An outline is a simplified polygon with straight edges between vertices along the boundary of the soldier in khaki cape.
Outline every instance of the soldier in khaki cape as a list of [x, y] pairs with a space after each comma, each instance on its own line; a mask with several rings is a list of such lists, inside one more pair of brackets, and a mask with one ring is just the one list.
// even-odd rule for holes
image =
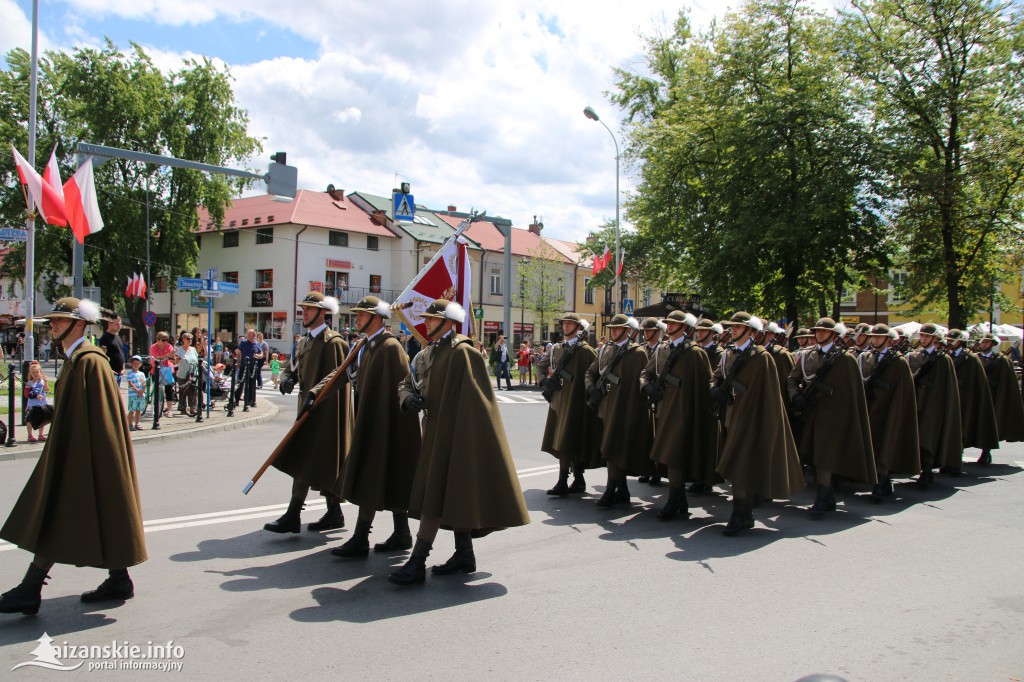
[[788, 390], [794, 410], [801, 413], [804, 421], [800, 444], [813, 460], [816, 472], [817, 492], [815, 501], [809, 511], [812, 519], [821, 519], [827, 511], [834, 511], [836, 507], [832, 476], [837, 474], [847, 479], [873, 484], [877, 483], [867, 406], [863, 384], [857, 363], [853, 356], [838, 346], [838, 324], [828, 317], [820, 319], [811, 329], [815, 334], [817, 345], [797, 354], [794, 368], [788, 377]]
[[[307, 526], [311, 532], [344, 528], [344, 519], [341, 508], [341, 472], [351, 433], [351, 410], [347, 385], [319, 405], [274, 462], [272, 466], [294, 478], [290, 502], [285, 514], [273, 522], [264, 525], [264, 529], [276, 533], [298, 533], [300, 529], [300, 516], [306, 496], [311, 488], [322, 493], [327, 503], [326, 513], [317, 521]], [[338, 313], [338, 300], [311, 291], [299, 304], [306, 333], [300, 340], [295, 353], [296, 369], [288, 368], [280, 385], [281, 394], [290, 394], [299, 383], [298, 416], [312, 407], [315, 396], [309, 392], [326, 376], [341, 365], [350, 347], [340, 334], [328, 328], [325, 321], [326, 312]]]
[[[650, 317], [645, 319], [641, 327], [641, 331], [643, 342], [642, 348], [646, 351], [649, 360], [661, 343], [663, 334], [666, 330], [665, 324], [655, 317]], [[662, 477], [667, 474], [667, 470], [656, 464], [656, 468], [654, 474], [639, 476], [638, 481], [642, 483], [649, 483], [653, 486], [660, 485]]]
[[[387, 540], [374, 546], [375, 552], [390, 552], [410, 549], [412, 545], [407, 513], [413, 480], [421, 446], [420, 424], [415, 412], [402, 412], [396, 387], [409, 373], [409, 360], [401, 344], [384, 325], [391, 316], [391, 305], [375, 296], [366, 296], [353, 307], [355, 327], [367, 337], [355, 359], [335, 386], [347, 384], [352, 386], [355, 411], [351, 442], [342, 473], [342, 497], [359, 506], [359, 516], [351, 538], [342, 545], [331, 550], [331, 554], [343, 558], [367, 557], [369, 553], [369, 533], [377, 511], [391, 510], [395, 529]], [[317, 396], [339, 370], [335, 369], [311, 391]]]
[[907, 359], [914, 374], [922, 470], [917, 482], [920, 487], [927, 488], [933, 481], [933, 467], [947, 466], [960, 467], [962, 460], [962, 435], [960, 413], [960, 402], [954, 366], [950, 358], [940, 348], [941, 333], [935, 323], [925, 323], [919, 331], [920, 348], [908, 354]]
[[631, 327], [629, 319], [625, 314], [616, 314], [606, 327], [610, 332], [610, 341], [603, 346], [586, 373], [585, 380], [589, 407], [596, 410], [603, 427], [600, 449], [606, 463], [608, 474], [606, 490], [597, 503], [601, 508], [631, 503], [626, 476], [650, 476], [655, 467], [649, 455], [654, 432], [650, 414], [640, 392], [640, 375], [647, 363], [647, 354], [642, 346], [632, 343], [629, 337]]
[[787, 499], [804, 487], [803, 476], [792, 433], [786, 419], [774, 363], [769, 353], [753, 341], [752, 332], [761, 326], [759, 321], [748, 313], [741, 311], [734, 314], [728, 322], [733, 342], [725, 349], [722, 361], [715, 373], [716, 385], [711, 391], [715, 408], [723, 417], [724, 442], [716, 471], [733, 485], [733, 512], [722, 534], [730, 536], [754, 527], [753, 498], [758, 495], [765, 499]]
[[[722, 325], [709, 318], [703, 318], [698, 320], [697, 324], [694, 330], [694, 341], [707, 355], [712, 371], [716, 370], [720, 364], [723, 356], [723, 348], [718, 336], [724, 331]], [[687, 490], [691, 494], [699, 495], [704, 494], [709, 494], [713, 492], [713, 484], [699, 481], [693, 481]]]
[[[976, 447], [984, 451], [998, 448], [1000, 440], [992, 394], [984, 366], [976, 354], [966, 348], [968, 337], [967, 333], [957, 329], [951, 329], [946, 335], [946, 341], [956, 374], [960, 401], [961, 426], [963, 447]], [[956, 476], [960, 475], [962, 466], [959, 462], [955, 465], [942, 466], [941, 472]]]
[[[997, 420], [999, 439], [1003, 442], [1024, 442], [1024, 402], [1022, 402], [1021, 391], [1012, 363], [1008, 357], [998, 352], [999, 337], [991, 333], [985, 333], [979, 342], [980, 350], [979, 357], [984, 366], [992, 395]], [[984, 449], [976, 463], [984, 466], [992, 463], [990, 449]]]
[[410, 497], [409, 514], [421, 521], [412, 553], [406, 564], [388, 580], [401, 586], [425, 582], [425, 562], [440, 527], [455, 532], [455, 552], [445, 563], [432, 568], [433, 575], [476, 572], [476, 563], [472, 539], [496, 530], [529, 524], [528, 514], [483, 356], [474, 348], [472, 340], [455, 332], [455, 325], [465, 321], [465, 310], [457, 303], [438, 298], [423, 313], [431, 343], [414, 358], [415, 376], [408, 374], [397, 388], [403, 409], [424, 412], [422, 446]]
[[920, 471], [919, 436], [916, 428], [909, 428], [909, 424], [916, 424], [916, 403], [912, 373], [906, 359], [890, 347], [891, 341], [898, 338], [898, 333], [883, 324], [878, 324], [866, 332], [873, 350], [861, 353], [857, 358], [868, 404], [870, 427], [878, 481], [871, 491], [871, 502], [881, 503], [884, 498], [893, 494], [892, 473], [912, 475]]
[[[586, 468], [600, 466], [599, 440], [601, 431], [599, 422], [593, 411], [587, 408], [584, 375], [596, 357], [596, 351], [587, 342], [584, 336], [590, 325], [576, 313], [569, 312], [558, 320], [562, 325], [563, 341], [554, 345], [550, 352], [538, 363], [538, 376], [542, 377], [541, 388], [550, 403], [540, 450], [553, 455], [559, 460], [560, 468], [558, 481], [546, 494], [554, 496], [564, 496], [570, 493], [586, 492], [586, 483], [582, 473]], [[572, 485], [567, 484], [570, 470], [575, 474]]]
[[715, 470], [718, 451], [718, 426], [711, 411], [710, 390], [712, 370], [705, 352], [687, 338], [698, 322], [694, 315], [677, 310], [670, 313], [664, 320], [669, 337], [649, 360], [640, 378], [643, 395], [655, 410], [655, 438], [649, 455], [653, 460], [667, 467], [670, 487], [668, 498], [658, 515], [661, 520], [689, 517], [685, 485], [687, 480], [708, 486], [717, 481]]
[[797, 350], [801, 350], [809, 346], [813, 345], [814, 336], [808, 328], [798, 328], [794, 336], [794, 340], [796, 341], [798, 348]]
[[85, 338], [86, 327], [100, 318], [99, 307], [91, 301], [69, 297], [58, 300], [48, 315], [55, 344], [68, 358], [54, 387], [54, 405], [34, 408], [28, 418], [36, 428], [50, 421], [50, 434], [39, 460], [0, 533], [1, 538], [35, 554], [22, 583], [0, 596], [0, 613], [36, 614], [40, 606], [42, 586], [53, 563], [60, 563], [109, 569], [109, 576], [97, 589], [81, 594], [82, 602], [120, 601], [134, 597], [134, 587], [127, 568], [147, 560], [137, 478], [126, 413], [106, 355]]

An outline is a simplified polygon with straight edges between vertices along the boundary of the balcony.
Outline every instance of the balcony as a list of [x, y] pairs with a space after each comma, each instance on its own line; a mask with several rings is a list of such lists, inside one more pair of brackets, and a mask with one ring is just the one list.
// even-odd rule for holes
[[390, 303], [402, 293], [402, 290], [394, 290], [382, 289], [373, 291], [368, 287], [346, 287], [340, 288], [324, 286], [324, 295], [336, 297], [343, 306], [351, 306], [357, 304], [363, 297], [372, 295], [382, 299]]

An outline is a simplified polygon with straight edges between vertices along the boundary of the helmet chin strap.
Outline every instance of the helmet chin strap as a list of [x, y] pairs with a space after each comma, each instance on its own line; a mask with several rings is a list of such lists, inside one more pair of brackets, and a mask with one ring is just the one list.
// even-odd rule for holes
[[56, 346], [56, 351], [59, 358], [66, 359], [65, 353], [62, 341], [68, 336], [77, 324], [78, 320], [71, 319], [71, 322], [60, 336], [52, 340]]
[[444, 318], [441, 323], [436, 327], [434, 331], [428, 330], [429, 337], [433, 340], [444, 328], [448, 318]]
[[322, 316], [319, 314], [315, 316], [314, 317], [311, 322], [307, 323], [305, 321], [302, 323], [304, 328], [308, 329], [311, 328], [318, 319], [323, 320]]
[[361, 334], [365, 334], [367, 329], [372, 325], [374, 321], [376, 316], [371, 315], [367, 323], [362, 326], [357, 332]]

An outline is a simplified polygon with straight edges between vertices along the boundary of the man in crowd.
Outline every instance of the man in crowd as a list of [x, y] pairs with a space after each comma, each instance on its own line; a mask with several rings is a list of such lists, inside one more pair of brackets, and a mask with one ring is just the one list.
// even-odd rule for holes
[[938, 466], [961, 467], [962, 458], [962, 434], [960, 412], [960, 402], [955, 370], [951, 359], [939, 346], [941, 332], [934, 323], [925, 323], [919, 331], [920, 347], [906, 356], [914, 375], [922, 469], [918, 481], [919, 486], [926, 488], [933, 482], [933, 467]]
[[500, 382], [503, 377], [506, 381], [506, 389], [511, 391], [511, 376], [509, 367], [511, 358], [509, 352], [504, 336], [499, 336], [493, 350], [496, 367], [495, 375], [497, 384], [496, 388], [500, 391]]
[[235, 351], [235, 364], [237, 369], [235, 403], [241, 402], [243, 390], [247, 390], [244, 399], [250, 407], [255, 406], [255, 383], [258, 363], [262, 358], [262, 349], [257, 340], [256, 331], [252, 328], [247, 328], [245, 338], [240, 340]]
[[[968, 336], [966, 332], [956, 329], [950, 329], [946, 336], [946, 342], [956, 375], [960, 401], [961, 433], [964, 448], [975, 447], [987, 451], [998, 448], [1000, 439], [992, 395], [985, 369], [979, 357], [966, 347]], [[961, 473], [961, 462], [955, 464], [943, 466], [940, 472], [956, 476]]]
[[[979, 356], [984, 366], [992, 395], [998, 428], [999, 439], [1003, 442], [1024, 442], [1024, 404], [1021, 397], [1021, 390], [1012, 363], [1009, 358], [999, 352], [999, 338], [991, 333], [985, 333], [979, 343], [980, 351]], [[977, 463], [984, 466], [991, 464], [992, 460], [990, 449], [983, 449]]]

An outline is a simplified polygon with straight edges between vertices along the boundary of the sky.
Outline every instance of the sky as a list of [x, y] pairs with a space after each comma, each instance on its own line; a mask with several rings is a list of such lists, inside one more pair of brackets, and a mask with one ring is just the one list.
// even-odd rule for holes
[[[616, 150], [610, 131], [583, 115], [584, 106], [592, 106], [622, 146], [621, 112], [608, 101], [616, 68], [643, 71], [643, 37], [666, 32], [682, 8], [699, 27], [740, 4], [740, 0], [640, 0], [634, 3], [611, 0], [519, 0], [510, 3], [451, 0], [416, 2], [333, 0], [245, 0], [39, 0], [40, 50], [99, 47], [107, 36], [125, 50], [132, 41], [142, 45], [162, 70], [174, 70], [187, 57], [207, 56], [231, 70], [237, 104], [249, 113], [249, 134], [263, 139], [265, 159], [253, 159], [251, 165], [262, 166], [275, 151], [287, 151], [289, 164], [298, 167], [299, 188], [323, 191], [328, 185], [386, 196], [397, 182], [409, 182], [417, 203], [431, 207], [485, 210], [526, 228], [536, 215], [545, 224], [544, 236], [575, 241], [615, 216]], [[0, 52], [31, 45], [31, 0], [0, 0]], [[620, 167], [621, 202], [635, 186], [636, 169]], [[810, 0], [812, 5], [826, 6], [830, 0]]]

